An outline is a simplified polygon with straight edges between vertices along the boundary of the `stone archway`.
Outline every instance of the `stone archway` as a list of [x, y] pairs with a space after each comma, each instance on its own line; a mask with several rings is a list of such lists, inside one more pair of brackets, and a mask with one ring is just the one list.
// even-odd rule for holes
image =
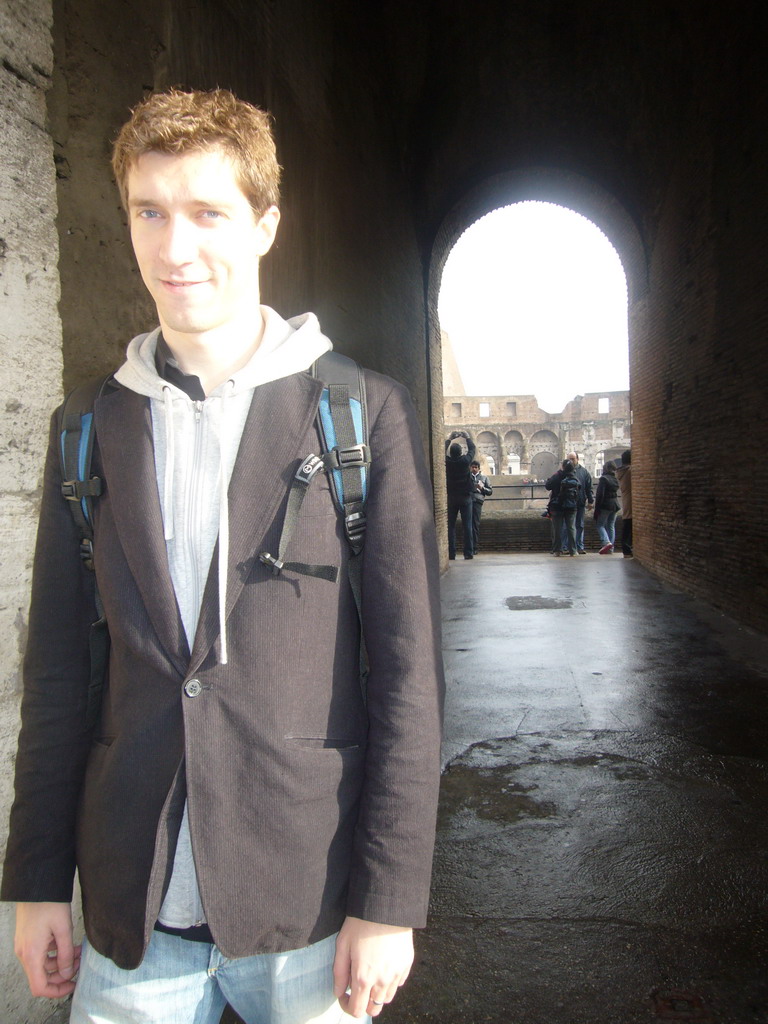
[[464, 196], [448, 213], [435, 237], [430, 275], [430, 311], [437, 318], [437, 299], [443, 267], [453, 246], [463, 232], [473, 223], [494, 210], [517, 203], [534, 200], [559, 205], [582, 215], [598, 227], [606, 236], [617, 251], [627, 279], [628, 298], [631, 305], [648, 293], [648, 266], [646, 252], [637, 226], [631, 216], [615, 197], [596, 182], [575, 173], [548, 166], [532, 166], [512, 170], [490, 177]]
[[518, 430], [510, 430], [504, 435], [503, 444], [504, 459], [503, 472], [512, 475], [519, 475], [523, 470], [522, 466], [525, 450], [523, 435]]
[[499, 444], [499, 440], [496, 434], [489, 431], [483, 431], [477, 435], [476, 441], [479, 459], [484, 459], [489, 475], [493, 475], [500, 474], [503, 470]]
[[531, 436], [528, 446], [531, 462], [531, 472], [535, 480], [545, 480], [554, 473], [560, 462], [560, 443], [556, 434], [548, 430], [539, 430]]
[[[443, 268], [452, 248], [462, 233], [477, 220], [496, 209], [520, 202], [535, 200], [557, 204], [584, 216], [602, 231], [617, 251], [625, 273], [630, 311], [648, 292], [648, 258], [639, 230], [632, 216], [616, 197], [595, 181], [577, 173], [550, 166], [532, 165], [511, 169], [489, 177], [470, 190], [448, 211], [436, 232], [432, 248], [427, 294], [429, 370], [432, 381], [440, 381], [442, 360], [438, 300]], [[522, 450], [520, 470], [540, 479], [545, 468], [541, 459], [534, 465], [537, 452]], [[634, 338], [641, 328], [639, 319], [629, 316], [629, 360], [632, 367]], [[433, 437], [442, 436], [442, 422], [438, 422], [440, 404], [433, 400]], [[506, 467], [506, 443], [503, 458]], [[441, 468], [436, 465], [437, 480]]]
[[598, 477], [602, 474], [603, 467], [608, 461], [612, 461], [618, 466], [621, 462], [621, 455], [629, 446], [626, 445], [622, 446], [614, 446], [597, 453], [596, 457], [595, 476]]

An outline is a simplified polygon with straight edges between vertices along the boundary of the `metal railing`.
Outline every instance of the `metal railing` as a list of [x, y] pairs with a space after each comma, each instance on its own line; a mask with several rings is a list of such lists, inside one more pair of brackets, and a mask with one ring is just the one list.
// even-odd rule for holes
[[509, 503], [507, 502], [522, 503], [522, 508], [545, 508], [548, 502], [550, 494], [542, 483], [531, 483], [529, 484], [494, 484], [493, 494], [486, 499], [486, 509], [491, 512], [494, 504]]

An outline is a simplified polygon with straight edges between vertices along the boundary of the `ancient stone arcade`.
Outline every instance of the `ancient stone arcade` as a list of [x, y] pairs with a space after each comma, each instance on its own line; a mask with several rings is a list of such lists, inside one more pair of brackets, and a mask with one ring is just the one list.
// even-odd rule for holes
[[569, 452], [575, 451], [594, 478], [599, 476], [606, 461], [619, 459], [622, 452], [631, 446], [630, 404], [628, 392], [606, 392], [578, 396], [558, 414], [550, 414], [539, 408], [534, 396], [486, 396], [448, 395], [444, 400], [444, 417], [446, 433], [459, 429], [467, 430], [475, 440], [483, 473], [499, 477], [519, 477], [525, 480], [543, 481], [553, 473]]
[[[3, 387], [2, 512], [2, 819], [9, 807], [35, 518], [48, 415], [66, 386], [117, 364], [130, 335], [151, 325], [107, 163], [110, 141], [127, 111], [147, 90], [172, 84], [229, 87], [273, 111], [285, 180], [280, 239], [264, 266], [264, 299], [287, 315], [313, 308], [340, 349], [407, 383], [416, 403], [434, 473], [437, 525], [445, 534], [443, 397], [437, 303], [442, 265], [466, 226], [496, 207], [530, 198], [562, 204], [588, 217], [607, 235], [622, 259], [628, 283], [636, 557], [652, 572], [753, 627], [768, 628], [768, 482], [758, 463], [765, 446], [764, 388], [768, 359], [765, 243], [768, 200], [763, 180], [766, 154], [765, 7], [754, 0], [682, 5], [656, 0], [625, 4], [579, 1], [379, 4], [208, 0], [191, 5], [175, 0], [7, 0], [0, 8], [0, 108], [5, 146], [0, 176], [0, 255]], [[29, 999], [11, 953], [12, 913], [0, 911], [0, 1020], [44, 1021], [52, 1010]], [[536, 457], [539, 442], [514, 425], [494, 442]], [[723, 437], [747, 439], [722, 457]]]

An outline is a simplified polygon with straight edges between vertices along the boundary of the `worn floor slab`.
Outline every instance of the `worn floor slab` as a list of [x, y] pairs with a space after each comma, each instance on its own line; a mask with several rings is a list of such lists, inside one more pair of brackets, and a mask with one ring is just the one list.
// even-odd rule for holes
[[768, 641], [655, 580], [637, 562], [613, 556], [482, 555], [472, 561], [453, 563], [443, 582], [444, 642], [448, 687], [443, 783], [430, 929], [419, 937], [417, 969], [386, 1015], [393, 1024], [501, 1022], [513, 1024], [626, 1024], [670, 1020], [723, 1024], [766, 1024], [768, 1017]]

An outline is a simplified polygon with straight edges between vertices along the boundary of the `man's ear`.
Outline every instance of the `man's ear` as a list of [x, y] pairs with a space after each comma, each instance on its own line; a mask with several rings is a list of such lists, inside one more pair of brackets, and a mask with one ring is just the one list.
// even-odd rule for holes
[[258, 238], [257, 239], [257, 251], [259, 256], [264, 256], [270, 249], [275, 239], [280, 218], [280, 212], [277, 206], [272, 205], [258, 220], [257, 225]]

